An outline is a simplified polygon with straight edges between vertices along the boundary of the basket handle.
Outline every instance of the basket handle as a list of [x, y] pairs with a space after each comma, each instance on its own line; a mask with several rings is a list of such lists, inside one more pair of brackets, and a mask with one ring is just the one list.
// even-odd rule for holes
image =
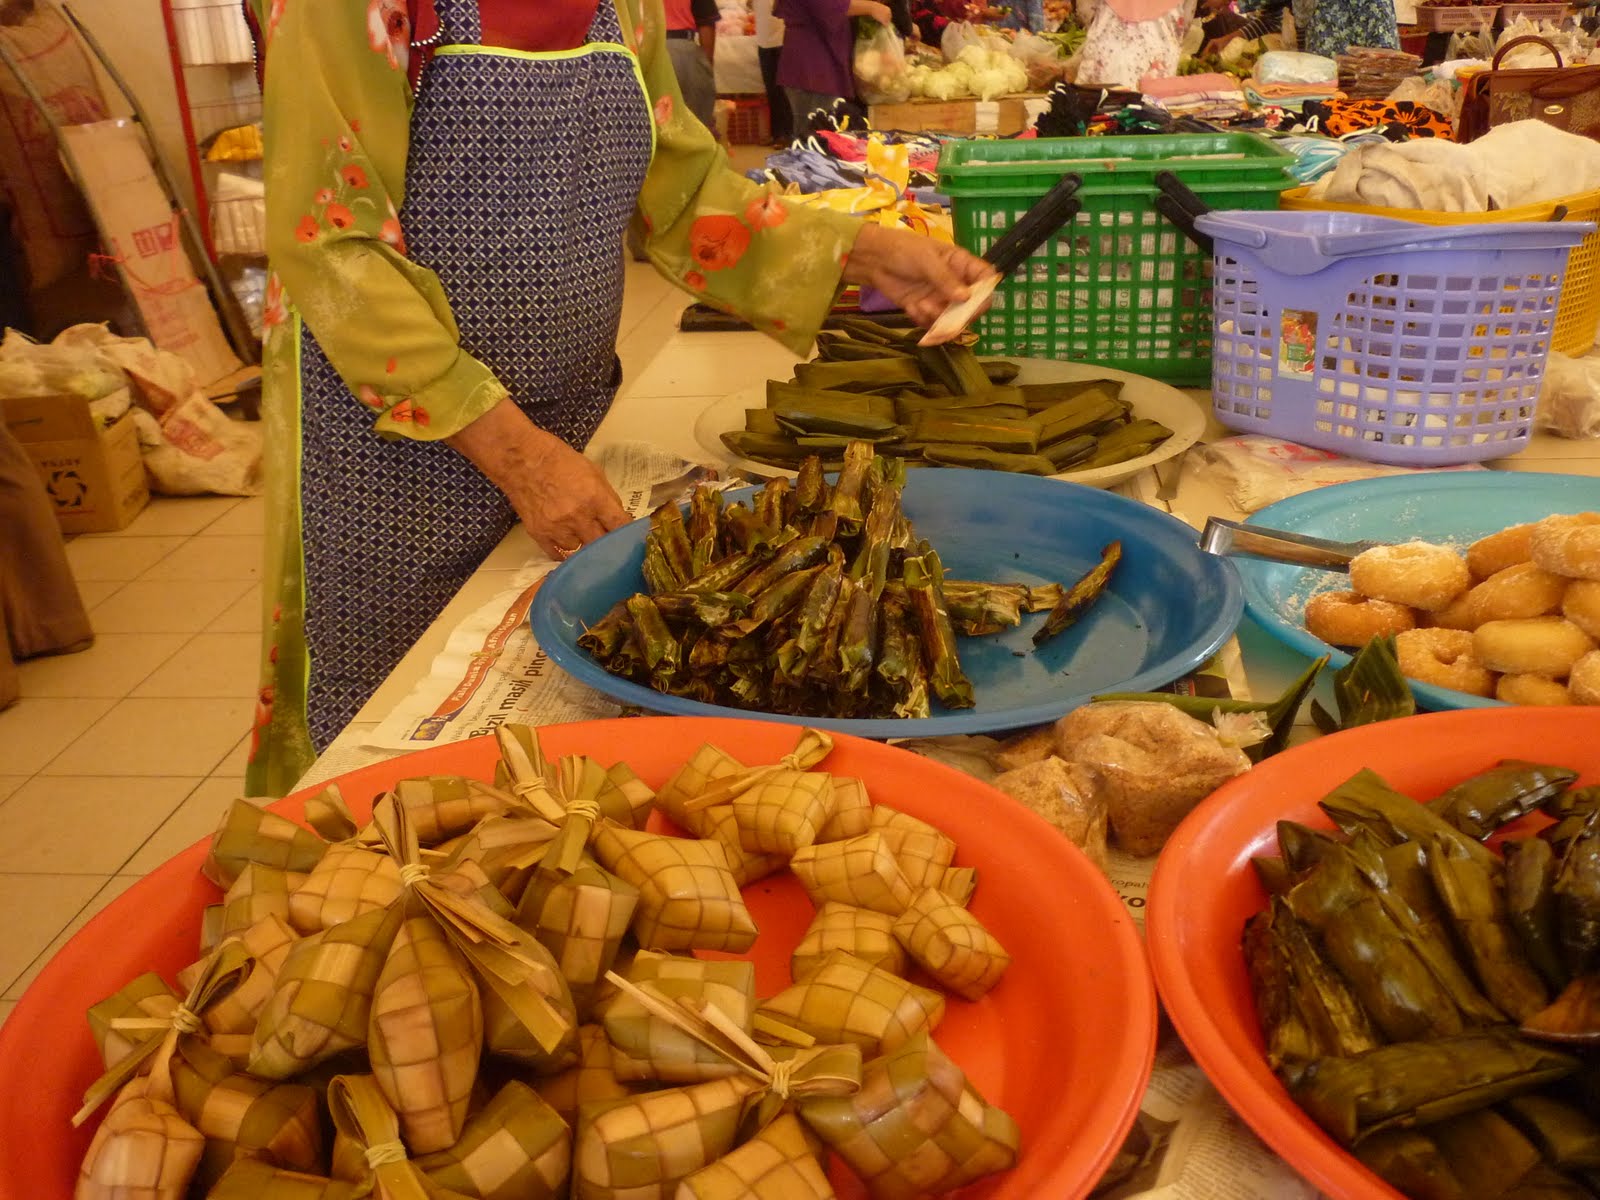
[[1164, 170], [1154, 175], [1153, 180], [1160, 193], [1152, 201], [1156, 210], [1174, 224], [1206, 256], [1214, 254], [1213, 239], [1196, 228], [1195, 219], [1210, 212], [1210, 206], [1202, 200], [1172, 172]]
[[1083, 182], [1081, 175], [1068, 172], [1001, 237], [983, 255], [1002, 276], [1010, 274], [1063, 225], [1076, 217], [1083, 207], [1077, 193]]
[[1508, 51], [1520, 45], [1527, 44], [1536, 44], [1548, 50], [1554, 58], [1556, 68], [1564, 68], [1564, 62], [1559, 51], [1552, 43], [1545, 39], [1537, 36], [1528, 35], [1515, 38], [1501, 46], [1496, 52], [1491, 61], [1491, 70], [1499, 69], [1501, 60]]

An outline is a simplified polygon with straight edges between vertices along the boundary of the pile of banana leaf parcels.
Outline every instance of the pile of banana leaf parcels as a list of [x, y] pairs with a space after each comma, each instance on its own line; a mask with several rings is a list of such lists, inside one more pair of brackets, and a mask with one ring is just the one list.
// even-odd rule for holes
[[1005, 360], [982, 360], [965, 345], [918, 346], [921, 330], [893, 330], [861, 318], [843, 318], [841, 330], [819, 334], [817, 360], [797, 365], [793, 382], [768, 381], [766, 408], [746, 410], [746, 429], [722, 434], [727, 449], [748, 460], [792, 468], [810, 454], [820, 455], [828, 469], [836, 469], [850, 440], [870, 440], [881, 454], [907, 460], [907, 464], [990, 468], [1045, 476], [1113, 465], [1146, 455], [1173, 433], [1159, 422], [1133, 417], [1131, 405], [1120, 397], [1122, 382], [1108, 379], [1018, 385], [1019, 365]]
[[[827, 735], [808, 729], [779, 764], [749, 766], [707, 744], [654, 793], [622, 762], [608, 769], [589, 756], [546, 757], [534, 728], [504, 726], [494, 785], [454, 776], [405, 779], [377, 800], [371, 824], [359, 829], [335, 788], [307, 803], [308, 828], [241, 800], [224, 817], [202, 870], [226, 892], [205, 915], [202, 959], [178, 975], [182, 991], [147, 973], [89, 1010], [90, 1025], [109, 1070], [89, 1091], [78, 1122], [111, 1101], [82, 1165], [76, 1200], [351, 1200], [371, 1196], [405, 1200], [716, 1200], [832, 1198], [825, 1167], [835, 1153], [879, 1200], [941, 1194], [1016, 1163], [1018, 1125], [982, 1097], [932, 1039], [951, 993], [976, 1000], [1001, 980], [1011, 957], [967, 909], [977, 878], [938, 828], [870, 800], [862, 781], [817, 771], [833, 748]], [[789, 963], [793, 985], [758, 999], [750, 960], [692, 958], [695, 950], [745, 952], [758, 934], [739, 888], [786, 868], [798, 877], [818, 911]], [[644, 829], [658, 808], [692, 834], [673, 838]], [[916, 964], [937, 987], [910, 982]]]
[[1110, 543], [1101, 563], [1071, 587], [946, 579], [938, 551], [916, 535], [901, 506], [904, 461], [884, 458], [866, 441], [847, 442], [836, 483], [828, 485], [820, 457], [805, 458], [793, 485], [784, 477], [769, 480], [750, 501], [724, 506], [722, 491], [704, 484], [692, 495], [686, 520], [678, 503], [665, 504], [652, 515], [641, 568], [646, 589], [619, 602], [577, 640], [607, 671], [666, 693], [714, 705], [798, 715], [849, 718], [928, 717], [933, 697], [950, 709], [973, 707], [975, 691], [960, 662], [955, 636], [991, 634], [1020, 624], [1023, 612], [1049, 611], [1032, 639], [1037, 646], [1076, 622], [1101, 596], [1122, 553], [1120, 543]]
[[[1359, 773], [1320, 801], [1344, 837], [1280, 821], [1280, 858], [1254, 860], [1272, 900], [1245, 928], [1244, 950], [1271, 1063], [1305, 1112], [1372, 1169], [1414, 1200], [1550, 1200], [1600, 1197], [1600, 1072], [1577, 1052], [1600, 1045], [1600, 787], [1572, 788], [1577, 771], [1509, 760], [1420, 805], [1368, 770]], [[1537, 809], [1555, 820], [1533, 836], [1507, 837], [1496, 852], [1483, 839]]]

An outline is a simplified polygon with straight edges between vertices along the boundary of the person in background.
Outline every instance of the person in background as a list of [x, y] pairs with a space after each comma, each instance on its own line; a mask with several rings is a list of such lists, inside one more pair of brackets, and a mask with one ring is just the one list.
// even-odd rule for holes
[[721, 16], [716, 0], [664, 0], [667, 48], [684, 103], [705, 126], [715, 132], [715, 110], [716, 90], [714, 68], [716, 25]]
[[773, 14], [774, 0], [753, 0], [753, 7], [758, 58], [769, 107], [772, 144], [775, 149], [787, 146], [794, 137], [787, 94], [777, 81], [778, 66], [784, 39], [784, 22]]
[[817, 111], [836, 112], [839, 105], [863, 117], [857, 98], [853, 73], [854, 17], [865, 16], [886, 25], [892, 24], [894, 14], [888, 5], [872, 0], [775, 0], [774, 13], [785, 22], [785, 37], [778, 69], [778, 81], [787, 91], [796, 136], [804, 137], [812, 128], [811, 114]]
[[1085, 39], [1078, 58], [1076, 84], [1135, 90], [1146, 76], [1167, 77], [1176, 76], [1185, 32], [1195, 13], [1196, 0], [1080, 0], [1078, 7], [1085, 24]]
[[979, 258], [928, 238], [797, 205], [733, 172], [709, 128], [689, 114], [672, 68], [661, 0], [249, 0], [263, 67], [266, 209], [270, 276], [264, 308], [263, 417], [266, 427], [268, 494], [262, 671], [246, 785], [249, 795], [282, 795], [349, 722], [473, 572], [519, 521], [542, 551], [559, 560], [630, 519], [600, 469], [581, 453], [608, 411], [622, 377], [616, 351], [624, 272], [622, 230], [632, 223], [654, 268], [696, 300], [735, 312], [797, 354], [807, 354], [842, 282], [873, 285], [925, 325], [992, 270]]
[[1292, 11], [1300, 50], [1330, 58], [1346, 53], [1352, 46], [1393, 49], [1399, 49], [1399, 33], [1392, 0], [1294, 0], [1291, 8], [1291, 0], [1269, 0], [1236, 29], [1213, 40], [1205, 46], [1205, 53], [1219, 53], [1230, 43], [1241, 38], [1249, 42], [1282, 30], [1284, 12]]

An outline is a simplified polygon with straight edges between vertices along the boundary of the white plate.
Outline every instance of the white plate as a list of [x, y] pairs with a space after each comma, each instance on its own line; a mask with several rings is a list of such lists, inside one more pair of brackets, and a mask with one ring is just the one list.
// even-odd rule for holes
[[[1121, 380], [1124, 386], [1120, 396], [1132, 404], [1134, 417], [1152, 419], [1173, 430], [1173, 435], [1147, 455], [1110, 466], [1058, 474], [1052, 477], [1100, 488], [1114, 487], [1144, 469], [1177, 456], [1200, 439], [1206, 426], [1206, 407], [1168, 384], [1099, 365], [1042, 359], [1010, 357], [1021, 368], [1015, 383], [1050, 383], [1102, 379]], [[721, 433], [744, 429], [745, 409], [766, 407], [766, 387], [764, 383], [743, 388], [715, 401], [702, 412], [695, 425], [695, 437], [700, 446], [718, 462], [761, 476], [793, 473], [734, 455], [721, 441]]]

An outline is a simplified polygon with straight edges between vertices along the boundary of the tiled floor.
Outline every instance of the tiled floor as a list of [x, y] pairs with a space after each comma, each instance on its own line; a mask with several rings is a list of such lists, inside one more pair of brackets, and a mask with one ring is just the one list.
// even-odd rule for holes
[[[211, 831], [225, 806], [240, 794], [256, 676], [264, 506], [260, 498], [202, 497], [158, 499], [121, 533], [73, 538], [66, 548], [98, 637], [82, 654], [32, 661], [22, 666], [23, 698], [0, 716], [0, 1021], [57, 948], [137, 878]], [[629, 262], [619, 343], [626, 378], [635, 379], [676, 326], [686, 299], [645, 265]]]

